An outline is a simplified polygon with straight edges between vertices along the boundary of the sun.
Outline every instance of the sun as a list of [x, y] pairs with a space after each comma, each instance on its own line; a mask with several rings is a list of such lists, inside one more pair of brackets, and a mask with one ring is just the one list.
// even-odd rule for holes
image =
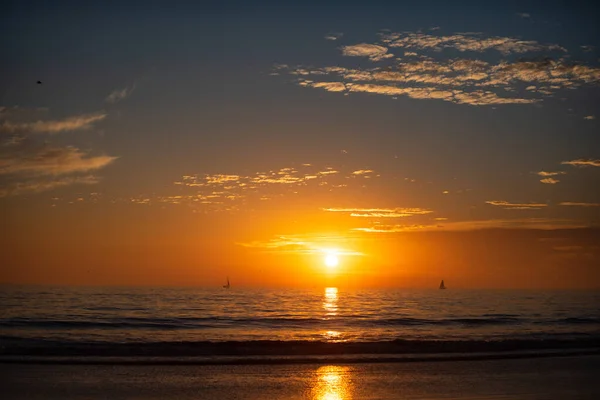
[[337, 266], [339, 262], [338, 257], [334, 254], [327, 254], [324, 260], [326, 266], [332, 268], [336, 267]]

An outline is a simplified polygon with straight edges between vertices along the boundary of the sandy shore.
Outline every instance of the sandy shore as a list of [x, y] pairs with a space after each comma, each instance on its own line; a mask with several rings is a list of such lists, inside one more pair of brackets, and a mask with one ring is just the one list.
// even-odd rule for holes
[[582, 399], [600, 399], [600, 356], [472, 361], [396, 363], [383, 364], [221, 365], [133, 365], [0, 365], [0, 372], [3, 377], [3, 399], [185, 399], [320, 399], [324, 400], [361, 399]]

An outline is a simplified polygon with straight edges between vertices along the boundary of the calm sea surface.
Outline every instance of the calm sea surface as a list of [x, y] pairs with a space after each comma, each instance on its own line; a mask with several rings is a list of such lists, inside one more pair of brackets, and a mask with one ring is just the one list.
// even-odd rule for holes
[[291, 341], [374, 342], [397, 340], [436, 340], [489, 341], [516, 339], [536, 340], [549, 339], [575, 339], [600, 337], [600, 292], [469, 290], [349, 290], [326, 288], [312, 290], [230, 289], [168, 289], [3, 287], [0, 292], [0, 338], [3, 342], [18, 340], [51, 340], [58, 343], [102, 342], [109, 343], [154, 342], [261, 341]]

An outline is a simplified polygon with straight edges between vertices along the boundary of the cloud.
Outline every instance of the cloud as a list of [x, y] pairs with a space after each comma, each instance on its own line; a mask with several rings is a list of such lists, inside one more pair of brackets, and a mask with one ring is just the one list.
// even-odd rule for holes
[[358, 251], [352, 250], [346, 247], [349, 241], [353, 239], [351, 235], [341, 235], [337, 236], [333, 235], [303, 234], [305, 235], [284, 235], [265, 241], [254, 241], [246, 243], [236, 243], [238, 245], [249, 248], [258, 249], [267, 252], [301, 254], [328, 254], [333, 252], [338, 255], [343, 256], [363, 256], [364, 254]]
[[546, 179], [541, 179], [540, 182], [546, 184], [556, 184], [560, 182], [561, 181], [553, 178], [544, 178]]
[[353, 175], [363, 175], [370, 174], [374, 172], [373, 170], [357, 170], [352, 172]]
[[339, 32], [332, 32], [323, 37], [327, 40], [329, 40], [334, 41], [340, 39], [343, 35], [343, 33]]
[[347, 213], [352, 217], [382, 218], [395, 218], [408, 217], [416, 215], [421, 215], [433, 213], [433, 211], [431, 210], [420, 208], [324, 208], [323, 211], [330, 212], [336, 212]]
[[528, 13], [516, 13], [516, 15], [524, 19], [527, 19], [531, 17], [532, 16]]
[[9, 133], [47, 133], [54, 134], [69, 131], [85, 129], [89, 129], [94, 123], [105, 119], [107, 115], [103, 113], [95, 113], [93, 114], [89, 114], [70, 117], [61, 120], [53, 121], [18, 122], [4, 121], [0, 126], [0, 132]]
[[131, 86], [133, 87], [126, 87], [122, 89], [117, 89], [113, 91], [106, 97], [105, 101], [108, 103], [116, 103], [123, 100], [129, 96], [134, 91], [135, 87], [136, 86]]
[[65, 147], [57, 147], [47, 146], [30, 153], [17, 153], [0, 156], [0, 175], [18, 174], [31, 175], [60, 175], [74, 173], [85, 172], [101, 168], [113, 162], [118, 157], [104, 156], [89, 157], [87, 154], [76, 148], [71, 146]]
[[91, 128], [94, 124], [105, 119], [108, 114], [101, 112], [77, 115], [57, 120], [44, 119], [49, 109], [24, 109], [17, 107], [0, 107], [0, 133], [4, 136], [0, 150], [0, 175], [2, 182], [0, 189], [2, 196], [12, 196], [27, 193], [38, 193], [60, 187], [76, 184], [98, 184], [99, 178], [91, 175], [79, 176], [79, 174], [97, 170], [110, 164], [118, 158], [104, 155], [94, 156], [73, 146], [56, 146], [49, 143], [51, 137], [46, 137], [44, 146], [40, 146], [36, 144], [35, 134], [45, 134], [56, 135], [66, 132], [87, 129]]
[[[510, 104], [535, 104], [547, 97], [556, 96], [558, 91], [600, 84], [600, 68], [548, 57], [521, 58], [515, 61], [508, 60], [504, 57], [487, 57], [486, 61], [480, 60], [478, 53], [494, 50], [501, 55], [546, 52], [567, 52], [563, 47], [507, 37], [486, 37], [481, 34], [465, 33], [443, 36], [420, 33], [386, 33], [381, 35], [382, 43], [374, 44], [364, 43], [341, 47], [345, 56], [361, 56], [377, 61], [390, 56], [389, 47], [402, 48], [405, 56], [410, 58], [402, 61], [399, 57], [394, 64], [383, 67], [372, 67], [348, 68], [340, 65], [326, 66], [319, 68], [279, 64], [274, 67], [279, 75], [285, 73], [297, 77], [296, 82], [299, 86], [346, 94], [354, 93], [368, 93], [393, 97], [404, 96], [414, 99], [445, 101], [476, 106]], [[443, 53], [444, 49], [452, 52], [450, 58]], [[423, 55], [425, 51], [435, 57]], [[456, 59], [456, 51], [462, 53]]]
[[587, 115], [589, 116], [585, 116], [584, 119], [585, 120], [595, 120], [596, 118], [596, 117], [592, 115]]
[[504, 201], [495, 200], [493, 201], [486, 201], [485, 203], [490, 205], [502, 207], [505, 209], [516, 210], [537, 209], [547, 207], [547, 204], [543, 203], [511, 203]]
[[537, 175], [544, 177], [548, 177], [560, 175], [564, 175], [567, 173], [562, 171], [550, 172], [544, 171], [540, 171], [536, 173], [538, 174]]
[[595, 50], [595, 46], [587, 45], [583, 45], [579, 47], [585, 52], [591, 52]]
[[355, 228], [352, 230], [370, 233], [391, 233], [445, 231], [468, 231], [488, 229], [528, 229], [547, 230], [570, 229], [585, 228], [590, 226], [575, 220], [563, 219], [533, 218], [527, 219], [507, 219], [461, 221], [437, 224], [421, 225], [405, 225], [401, 224], [393, 225], [376, 225], [371, 227], [361, 228]]
[[32, 180], [14, 183], [6, 187], [0, 188], [0, 197], [13, 196], [29, 193], [37, 193], [54, 189], [60, 187], [69, 186], [75, 184], [83, 184], [90, 185], [99, 183], [100, 179], [91, 175], [86, 176], [64, 177], [63, 178], [51, 180]]
[[562, 202], [558, 204], [562, 206], [570, 206], [589, 207], [600, 207], [600, 203], [595, 203], [575, 202]]
[[462, 52], [482, 52], [490, 50], [494, 50], [506, 55], [513, 53], [542, 52], [540, 51], [555, 51], [566, 52], [566, 49], [558, 45], [552, 44], [541, 44], [535, 41], [528, 41], [507, 37], [485, 37], [478, 33], [459, 33], [447, 36], [418, 33], [404, 32], [406, 33], [385, 33], [381, 35], [382, 41], [390, 47], [394, 47], [406, 49], [432, 50], [441, 51], [445, 49], [453, 49]]
[[[365, 184], [364, 179], [355, 179], [359, 176], [373, 180], [380, 177], [371, 170], [353, 168], [344, 170], [331, 167], [319, 167], [308, 163], [304, 163], [297, 166], [284, 167], [277, 169], [246, 174], [225, 174], [221, 173], [211, 174], [193, 174], [185, 175], [173, 184], [182, 192], [175, 195], [157, 196], [142, 195], [128, 200], [133, 203], [146, 205], [159, 203], [186, 204], [195, 210], [210, 211], [235, 211], [243, 204], [245, 209], [252, 208], [252, 204], [261, 207], [258, 203], [275, 200], [287, 196], [298, 196], [310, 190], [311, 195], [339, 190], [346, 187], [361, 186]], [[364, 171], [363, 175], [352, 174], [355, 171]]]
[[341, 48], [343, 56], [351, 56], [368, 57], [372, 61], [379, 61], [384, 59], [393, 57], [393, 54], [387, 53], [388, 49], [385, 47], [372, 44], [362, 43], [354, 45], [344, 46]]
[[586, 167], [591, 166], [596, 167], [600, 167], [600, 160], [590, 159], [575, 159], [577, 160], [565, 161], [561, 162], [561, 164], [566, 165], [570, 165], [580, 167]]

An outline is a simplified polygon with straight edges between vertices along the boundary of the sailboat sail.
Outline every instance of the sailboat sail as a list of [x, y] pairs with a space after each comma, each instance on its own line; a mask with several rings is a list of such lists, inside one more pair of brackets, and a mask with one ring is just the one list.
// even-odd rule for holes
[[442, 280], [440, 284], [439, 289], [446, 289], [444, 282], [444, 280]]
[[227, 277], [227, 284], [222, 286], [224, 287], [222, 288], [228, 289], [230, 288], [230, 284], [229, 277]]

